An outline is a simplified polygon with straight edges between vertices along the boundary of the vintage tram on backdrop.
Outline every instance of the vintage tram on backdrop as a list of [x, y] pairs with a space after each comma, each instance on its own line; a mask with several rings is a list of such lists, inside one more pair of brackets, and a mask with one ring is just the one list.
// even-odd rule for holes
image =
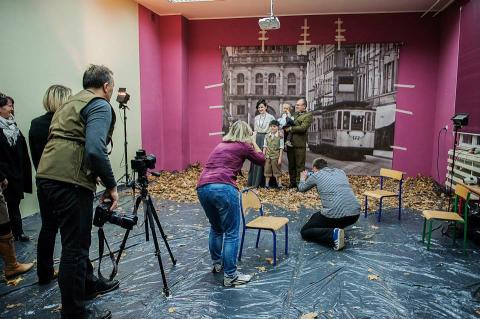
[[311, 152], [320, 154], [324, 154], [330, 157], [345, 160], [362, 160], [364, 156], [373, 154], [375, 139], [375, 110], [365, 102], [353, 101], [355, 102], [342, 102], [334, 104], [322, 109], [313, 111], [314, 121], [308, 134], [308, 146]]

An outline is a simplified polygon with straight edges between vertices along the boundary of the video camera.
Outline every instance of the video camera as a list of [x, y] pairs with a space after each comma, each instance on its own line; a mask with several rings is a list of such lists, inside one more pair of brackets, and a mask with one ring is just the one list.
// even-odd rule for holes
[[136, 153], [136, 154], [135, 158], [131, 160], [131, 166], [133, 170], [138, 172], [142, 174], [146, 173], [147, 169], [154, 169], [156, 164], [156, 156], [152, 154], [146, 155], [146, 153], [144, 149], [139, 149]]
[[109, 203], [104, 203], [97, 206], [95, 210], [94, 216], [93, 223], [96, 227], [103, 227], [106, 222], [117, 225], [125, 229], [130, 230], [137, 224], [138, 218], [136, 214], [123, 214], [113, 211], [109, 211], [110, 205]]

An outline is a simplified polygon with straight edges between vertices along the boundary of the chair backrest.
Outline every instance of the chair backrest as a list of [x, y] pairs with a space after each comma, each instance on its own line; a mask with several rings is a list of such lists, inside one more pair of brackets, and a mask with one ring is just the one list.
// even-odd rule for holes
[[403, 172], [400, 171], [383, 168], [381, 168], [380, 171], [380, 176], [382, 177], [386, 177], [391, 178], [397, 180], [402, 180], [403, 178]]
[[245, 215], [248, 213], [249, 209], [253, 209], [257, 211], [261, 210], [262, 206], [261, 202], [257, 194], [251, 189], [247, 189], [242, 191], [241, 200], [242, 213]]
[[464, 185], [460, 184], [456, 184], [455, 187], [455, 194], [464, 199], [465, 200], [467, 200], [469, 196], [469, 191]]

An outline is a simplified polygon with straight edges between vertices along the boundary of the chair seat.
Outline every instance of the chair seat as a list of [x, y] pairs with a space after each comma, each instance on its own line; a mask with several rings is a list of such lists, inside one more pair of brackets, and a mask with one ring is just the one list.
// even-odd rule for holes
[[279, 229], [289, 222], [289, 219], [284, 217], [265, 216], [261, 216], [249, 222], [246, 226], [248, 228], [262, 229], [273, 230], [275, 231]]
[[426, 210], [422, 212], [422, 214], [427, 220], [432, 219], [437, 219], [441, 220], [454, 221], [463, 222], [463, 218], [458, 215], [457, 213], [453, 212], [440, 211], [430, 210]]
[[379, 199], [383, 197], [389, 197], [398, 196], [398, 194], [394, 192], [383, 190], [376, 190], [372, 191], [367, 191], [362, 194], [365, 196], [371, 197]]

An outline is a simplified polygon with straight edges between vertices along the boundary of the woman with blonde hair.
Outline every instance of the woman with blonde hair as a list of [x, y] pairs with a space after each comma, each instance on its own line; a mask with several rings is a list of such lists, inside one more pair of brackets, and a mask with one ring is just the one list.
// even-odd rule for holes
[[[62, 85], [52, 85], [47, 90], [43, 99], [43, 106], [46, 111], [45, 114], [32, 120], [29, 132], [29, 142], [32, 159], [35, 169], [37, 169], [42, 154], [48, 139], [49, 129], [54, 113], [59, 110], [72, 94], [72, 90]], [[39, 284], [46, 284], [58, 276], [53, 267], [53, 257], [56, 235], [59, 227], [56, 223], [51, 211], [48, 208], [43, 198], [37, 193], [40, 209], [42, 224], [38, 239], [37, 252], [37, 273], [39, 280]]]
[[237, 259], [239, 243], [239, 228], [240, 218], [239, 191], [236, 183], [236, 179], [246, 159], [258, 165], [264, 165], [266, 158], [256, 143], [249, 125], [243, 121], [238, 121], [233, 124], [221, 143], [217, 145], [208, 158], [197, 185], [197, 194], [200, 202], [211, 225], [209, 237], [209, 249], [212, 260], [214, 273], [224, 272], [223, 285], [228, 286], [236, 286], [250, 282], [251, 276], [243, 274], [237, 271]]

